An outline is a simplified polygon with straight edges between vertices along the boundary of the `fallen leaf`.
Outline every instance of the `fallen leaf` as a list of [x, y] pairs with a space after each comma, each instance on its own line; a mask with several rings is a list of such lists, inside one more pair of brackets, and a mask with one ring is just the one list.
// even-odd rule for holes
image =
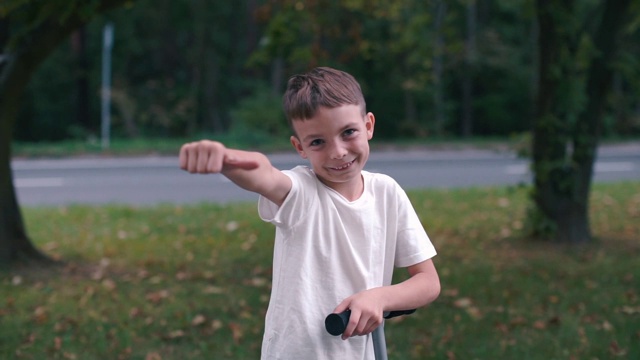
[[243, 336], [243, 332], [240, 325], [236, 323], [231, 323], [228, 325], [232, 333], [232, 337], [233, 337], [235, 343], [238, 344], [241, 340]]
[[533, 324], [533, 328], [537, 329], [538, 330], [545, 330], [547, 327], [547, 322], [543, 320], [536, 320]]
[[151, 302], [154, 303], [158, 303], [164, 299], [168, 298], [170, 294], [168, 290], [164, 289], [159, 291], [147, 294], [145, 298]]
[[617, 341], [613, 340], [610, 344], [609, 351], [615, 356], [624, 356], [627, 354], [627, 350], [620, 347]]
[[134, 318], [138, 317], [142, 315], [142, 311], [137, 307], [133, 307], [129, 312], [129, 316], [130, 318]]
[[102, 285], [106, 290], [111, 291], [115, 290], [116, 288], [117, 287], [115, 282], [111, 279], [106, 279], [102, 281]]
[[191, 322], [192, 326], [198, 326], [203, 325], [206, 321], [206, 319], [204, 315], [198, 314], [193, 318]]
[[185, 332], [182, 330], [173, 330], [175, 331], [171, 331], [167, 336], [168, 339], [175, 339], [180, 338], [185, 336]]
[[509, 328], [508, 325], [498, 322], [500, 323], [495, 324], [495, 328], [499, 331], [506, 334], [507, 333], [509, 332]]
[[520, 316], [518, 316], [510, 320], [510, 325], [515, 326], [519, 326], [526, 325], [527, 321], [524, 317]]
[[180, 271], [181, 272], [176, 273], [175, 277], [177, 281], [182, 281], [186, 280], [190, 277], [188, 273]]
[[211, 324], [211, 327], [213, 331], [216, 331], [222, 328], [223, 326], [223, 322], [217, 319], [215, 320], [213, 320]]
[[474, 306], [470, 306], [466, 308], [465, 309], [469, 316], [475, 320], [480, 320], [478, 319], [482, 318], [482, 314], [478, 308]]
[[238, 229], [239, 227], [239, 226], [238, 222], [234, 221], [231, 221], [227, 223], [225, 227], [228, 232], [232, 232]]
[[636, 307], [628, 306], [624, 306], [619, 310], [623, 313], [629, 315], [637, 314], [640, 313], [640, 306]]
[[212, 286], [208, 286], [203, 289], [203, 293], [208, 294], [222, 294], [224, 293], [224, 289], [220, 287]]
[[147, 353], [145, 357], [145, 360], [162, 360], [162, 358], [160, 354], [156, 352], [150, 352], [152, 353]]
[[40, 324], [41, 324], [47, 321], [48, 317], [47, 310], [45, 307], [39, 306], [34, 311], [34, 321]]
[[268, 279], [260, 277], [253, 277], [250, 281], [251, 285], [252, 285], [255, 287], [261, 287], [267, 284], [268, 284]]
[[464, 297], [465, 298], [460, 298], [454, 301], [454, 306], [458, 308], [464, 308], [468, 307], [472, 305], [472, 301], [470, 298]]
[[452, 289], [446, 289], [443, 291], [443, 295], [449, 297], [457, 297], [459, 294], [459, 290], [454, 288], [450, 288]]

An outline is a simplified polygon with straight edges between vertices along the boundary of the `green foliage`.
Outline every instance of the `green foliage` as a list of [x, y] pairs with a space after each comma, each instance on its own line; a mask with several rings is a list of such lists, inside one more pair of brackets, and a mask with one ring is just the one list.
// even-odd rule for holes
[[33, 31], [43, 24], [48, 22], [54, 24], [63, 24], [72, 16], [79, 16], [84, 19], [89, 19], [97, 13], [99, 1], [95, 0], [90, 1], [78, 0], [4, 0], [0, 7], [0, 18], [8, 18], [11, 26], [11, 41], [6, 45], [8, 50], [12, 50], [22, 42], [27, 42], [32, 41]]
[[291, 133], [283, 111], [281, 97], [265, 86], [258, 86], [254, 91], [252, 96], [246, 98], [239, 102], [237, 108], [231, 110], [231, 114], [234, 130], [243, 129], [248, 132], [262, 132], [272, 137], [287, 138]]
[[[75, 80], [72, 73], [74, 63], [70, 44], [65, 44], [61, 47], [61, 51], [57, 51], [45, 60], [36, 73], [23, 98], [21, 116], [14, 129], [15, 138], [29, 141], [58, 140], [73, 138], [71, 133], [72, 125], [59, 119], [75, 116], [69, 111], [75, 103], [73, 94], [59, 90], [64, 89], [74, 90]], [[66, 76], [60, 76], [61, 69], [65, 69]]]
[[[69, 44], [64, 44], [37, 73], [30, 87], [26, 103], [18, 121], [17, 139], [25, 141], [56, 140], [97, 133], [100, 107], [99, 99], [102, 29], [107, 20], [115, 24], [115, 40], [113, 52], [113, 133], [116, 137], [157, 136], [181, 137], [206, 132], [223, 134], [235, 126], [232, 112], [255, 101], [254, 88], [265, 83], [276, 93], [282, 92], [288, 76], [318, 65], [334, 66], [353, 73], [361, 82], [370, 109], [377, 115], [380, 137], [413, 136], [458, 136], [463, 112], [461, 88], [464, 79], [470, 78], [473, 84], [473, 136], [503, 136], [530, 130], [537, 79], [535, 14], [533, 1], [476, 1], [475, 52], [471, 59], [466, 56], [469, 1], [331, 1], [305, 2], [286, 0], [217, 2], [213, 4], [204, 0], [151, 1], [140, 0], [92, 22], [87, 28], [91, 118], [88, 126], [76, 123], [75, 85], [77, 61]], [[558, 96], [566, 110], [564, 116], [566, 123], [575, 121], [575, 114], [588, 100], [582, 91], [585, 79], [581, 75], [590, 58], [597, 55], [588, 37], [575, 35], [579, 30], [590, 29], [586, 19], [597, 18], [598, 0], [580, 2], [558, 31], [564, 34], [562, 51], [567, 60], [553, 70], [558, 77], [575, 79], [563, 83]], [[638, 94], [638, 10], [636, 4], [631, 9], [634, 18], [624, 30], [624, 55], [615, 62], [619, 85], [609, 112], [608, 135], [639, 133]], [[33, 25], [54, 11], [61, 20], [72, 11], [90, 14], [97, 1], [62, 1], [8, 0], [0, 3], [0, 13], [21, 13], [13, 22], [23, 18]], [[440, 25], [437, 15], [441, 9], [445, 17]], [[20, 32], [21, 26], [14, 25], [13, 32]]]
[[[273, 227], [258, 218], [255, 204], [214, 205], [204, 204], [186, 206], [164, 205], [151, 208], [112, 205], [103, 207], [24, 208], [25, 220], [39, 248], [67, 263], [59, 269], [18, 269], [0, 273], [0, 340], [0, 358], [78, 358], [169, 359], [254, 358], [258, 357], [270, 287]], [[523, 238], [527, 188], [484, 188], [457, 190], [411, 191], [409, 195], [439, 253], [435, 259], [443, 289], [438, 301], [408, 317], [388, 322], [385, 329], [391, 359], [474, 359], [637, 358], [640, 354], [640, 270], [637, 265], [640, 231], [640, 182], [596, 185], [592, 197], [593, 227], [601, 242], [581, 247], [565, 247], [530, 242]], [[396, 282], [407, 276], [399, 268]]]

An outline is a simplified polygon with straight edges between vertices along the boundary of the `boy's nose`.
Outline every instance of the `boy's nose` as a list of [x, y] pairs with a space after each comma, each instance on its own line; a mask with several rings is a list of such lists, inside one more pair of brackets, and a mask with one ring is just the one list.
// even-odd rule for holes
[[331, 156], [332, 159], [341, 159], [347, 155], [348, 153], [347, 149], [341, 144], [337, 143], [336, 145], [335, 143], [332, 149]]

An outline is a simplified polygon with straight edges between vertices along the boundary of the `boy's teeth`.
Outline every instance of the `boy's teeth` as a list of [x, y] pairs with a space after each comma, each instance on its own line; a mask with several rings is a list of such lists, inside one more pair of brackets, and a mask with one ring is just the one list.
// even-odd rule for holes
[[341, 170], [350, 166], [351, 164], [351, 162], [348, 163], [342, 166], [338, 167], [337, 167], [334, 169]]

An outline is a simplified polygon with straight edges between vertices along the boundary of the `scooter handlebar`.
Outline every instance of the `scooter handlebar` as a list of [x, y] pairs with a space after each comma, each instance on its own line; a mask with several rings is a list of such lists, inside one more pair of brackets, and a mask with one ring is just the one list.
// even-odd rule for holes
[[[348, 324], [351, 312], [350, 310], [347, 310], [339, 314], [335, 313], [329, 314], [325, 319], [325, 327], [328, 333], [335, 336], [341, 335], [345, 330]], [[395, 317], [406, 315], [410, 315], [416, 311], [416, 309], [412, 309], [410, 310], [402, 310], [386, 312], [383, 315], [384, 319], [389, 319]]]

